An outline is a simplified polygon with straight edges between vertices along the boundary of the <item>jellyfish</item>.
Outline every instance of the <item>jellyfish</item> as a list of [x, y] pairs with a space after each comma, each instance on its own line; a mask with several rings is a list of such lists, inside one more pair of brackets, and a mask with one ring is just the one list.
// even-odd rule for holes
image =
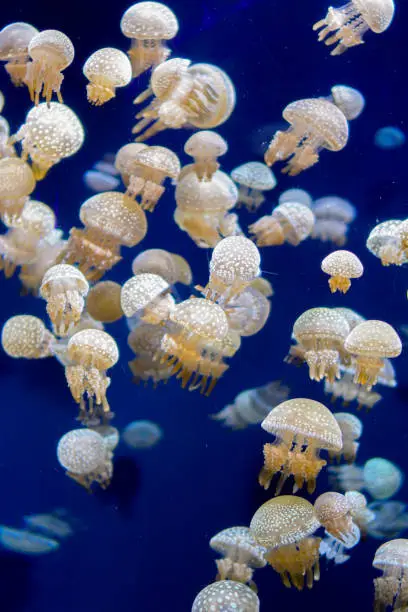
[[382, 321], [368, 320], [359, 324], [350, 332], [345, 340], [344, 345], [345, 350], [351, 355], [355, 364], [355, 371], [354, 382], [367, 387], [368, 392], [376, 384], [379, 373], [383, 367], [385, 358], [394, 358], [400, 355], [402, 348], [401, 340], [392, 326]]
[[97, 193], [114, 190], [120, 185], [120, 181], [117, 177], [110, 174], [91, 169], [86, 172], [85, 173], [83, 178], [86, 185], [89, 189]]
[[354, 464], [346, 464], [348, 465], [332, 466], [328, 467], [329, 479], [330, 484], [335, 488], [344, 492], [351, 491], [360, 491], [364, 489], [364, 485], [363, 468]]
[[87, 86], [87, 97], [89, 102], [97, 106], [103, 105], [115, 96], [116, 88], [126, 86], [130, 83], [132, 76], [132, 67], [128, 58], [123, 52], [115, 48], [108, 47], [97, 50], [86, 61], [83, 68], [83, 73], [89, 82]]
[[284, 119], [291, 125], [286, 131], [278, 130], [270, 143], [265, 156], [265, 161], [268, 166], [272, 166], [275, 162], [290, 159], [283, 171], [294, 177], [304, 170], [313, 166], [319, 161], [319, 153], [322, 148], [332, 151], [340, 151], [346, 146], [348, 139], [348, 123], [343, 113], [334, 105], [325, 99], [318, 98], [316, 99], [306, 99], [293, 102], [286, 107], [283, 112]]
[[274, 570], [279, 573], [283, 583], [289, 589], [292, 585], [299, 590], [304, 588], [305, 578], [308, 589], [312, 588], [314, 580], [318, 581], [320, 577], [319, 564], [319, 552], [320, 538], [312, 537], [312, 535], [320, 526], [312, 504], [303, 498], [290, 495], [284, 495], [268, 501], [258, 508], [251, 521], [250, 526], [251, 532], [258, 544], [266, 548], [265, 559]]
[[376, 457], [366, 461], [363, 469], [364, 485], [365, 489], [369, 492], [372, 497], [377, 500], [384, 500], [392, 497], [398, 492], [402, 485], [404, 476], [399, 467], [387, 459]]
[[354, 329], [357, 325], [366, 320], [362, 315], [355, 311], [349, 308], [342, 307], [338, 307], [333, 310], [342, 315], [349, 325], [350, 331]]
[[13, 225], [19, 221], [23, 210], [29, 196], [35, 188], [36, 182], [32, 171], [29, 165], [22, 160], [16, 157], [0, 159], [0, 212], [3, 222], [8, 226]]
[[350, 278], [359, 278], [362, 276], [364, 269], [360, 259], [352, 252], [344, 250], [339, 250], [331, 253], [322, 260], [321, 267], [322, 271], [330, 276], [329, 282], [329, 286], [332, 293], [338, 291], [345, 293], [348, 291], [351, 285]]
[[25, 122], [11, 139], [12, 144], [20, 140], [22, 144], [22, 159], [26, 161], [29, 156], [32, 161], [32, 169], [36, 179], [40, 180], [45, 177], [50, 168], [62, 160], [75, 154], [81, 147], [84, 141], [84, 131], [81, 121], [69, 107], [59, 103], [53, 102], [48, 104], [43, 103], [31, 109], [27, 114]]
[[116, 192], [107, 192], [100, 194], [96, 194], [84, 202], [80, 208], [80, 219], [85, 226], [85, 229], [71, 228], [70, 237], [62, 258], [63, 262], [72, 265], [76, 264], [89, 281], [97, 281], [101, 279], [104, 273], [121, 260], [120, 251], [121, 245], [132, 247], [137, 245], [145, 236], [147, 232], [147, 220], [144, 212], [136, 202], [122, 193]]
[[326, 532], [325, 531], [325, 537], [321, 541], [319, 549], [320, 556], [325, 556], [328, 561], [333, 561], [337, 565], [341, 565], [351, 559], [350, 555], [346, 554], [346, 550], [353, 547], [357, 545], [360, 539], [351, 547], [347, 547], [340, 541], [335, 538]]
[[90, 428], [91, 429], [99, 434], [103, 439], [106, 446], [108, 450], [112, 453], [118, 445], [120, 438], [120, 434], [117, 428], [113, 427], [114, 426], [103, 424], [105, 425], [97, 425]]
[[135, 449], [140, 449], [149, 448], [157, 444], [163, 436], [163, 432], [157, 424], [151, 421], [145, 420], [136, 420], [127, 425], [122, 432], [122, 439], [128, 447]]
[[172, 257], [174, 262], [175, 262], [178, 273], [179, 282], [187, 286], [191, 286], [193, 279], [191, 267], [186, 259], [178, 254], [172, 253]]
[[384, 612], [390, 608], [395, 611], [400, 610], [405, 610], [408, 605], [408, 539], [395, 539], [384, 543], [376, 551], [373, 562], [373, 567], [382, 571], [382, 576], [374, 580], [375, 593], [374, 612]]
[[115, 167], [120, 175], [125, 186], [128, 187], [132, 176], [138, 178], [142, 176], [143, 170], [143, 166], [140, 166], [137, 162], [138, 156], [141, 151], [147, 148], [147, 145], [140, 143], [130, 143], [121, 147], [116, 154], [115, 159]]
[[165, 42], [174, 38], [178, 31], [178, 22], [176, 16], [166, 5], [156, 2], [146, 2], [138, 2], [126, 10], [122, 17], [120, 25], [122, 33], [132, 41], [128, 53], [132, 67], [132, 74], [134, 78], [151, 68], [165, 61], [171, 53]]
[[154, 325], [140, 321], [138, 325], [131, 331], [128, 337], [128, 346], [137, 356], [127, 364], [133, 375], [133, 382], [138, 383], [142, 381], [147, 383], [150, 379], [155, 387], [160, 381], [167, 381], [172, 375], [173, 366], [168, 366], [161, 364], [159, 360], [155, 359], [156, 354], [160, 351], [161, 343], [166, 332], [165, 327], [160, 325]]
[[[135, 276], [144, 273], [149, 273], [161, 276], [169, 285], [173, 285], [179, 282], [183, 283], [184, 279], [183, 275], [180, 272], [178, 262], [175, 258], [174, 254], [162, 249], [148, 249], [138, 254], [132, 262], [132, 271]], [[186, 261], [187, 266], [189, 267]]]
[[217, 610], [224, 612], [259, 612], [260, 608], [260, 603], [257, 594], [249, 587], [242, 583], [231, 580], [225, 580], [212, 583], [201, 590], [194, 600], [191, 610], [191, 612], [210, 612]]
[[367, 534], [368, 525], [375, 517], [374, 513], [368, 508], [367, 499], [363, 493], [351, 490], [345, 492], [345, 497], [349, 505], [351, 518], [364, 536]]
[[313, 199], [308, 192], [302, 189], [296, 188], [292, 188], [284, 191], [279, 197], [279, 204], [283, 204], [289, 202], [295, 202], [306, 206], [311, 208], [313, 203]]
[[67, 336], [59, 338], [53, 345], [53, 351], [54, 355], [58, 361], [64, 368], [72, 364], [68, 354], [68, 345], [71, 338], [76, 333], [85, 329], [95, 329], [100, 331], [104, 331], [104, 327], [103, 324], [95, 320], [85, 311], [82, 312], [81, 318], [77, 324], [72, 328]]
[[236, 331], [240, 336], [245, 337], [254, 335], [260, 331], [265, 325], [270, 315], [271, 305], [269, 300], [260, 292], [250, 286], [230, 301], [225, 308], [225, 312], [227, 316], [230, 328]]
[[273, 246], [280, 245], [286, 242], [293, 246], [297, 246], [308, 237], [309, 237], [313, 229], [315, 218], [313, 213], [309, 207], [303, 204], [295, 202], [286, 202], [278, 205], [273, 211], [271, 215], [262, 217], [248, 227], [250, 233], [254, 234], [254, 238], [258, 246]]
[[37, 29], [28, 23], [20, 22], [15, 22], [4, 27], [0, 32], [0, 61], [6, 61], [5, 68], [11, 78], [12, 82], [15, 86], [19, 86], [23, 85], [29, 60], [28, 47], [33, 37], [39, 33]]
[[225, 155], [228, 149], [228, 144], [219, 134], [213, 131], [205, 130], [194, 133], [186, 142], [184, 148], [186, 154], [194, 158], [193, 169], [200, 181], [212, 180], [211, 179], [220, 166], [217, 160], [218, 157]]
[[313, 31], [319, 31], [318, 38], [319, 42], [323, 41], [327, 46], [336, 45], [331, 52], [332, 57], [344, 53], [347, 49], [364, 43], [363, 37], [366, 32], [370, 30], [377, 34], [384, 32], [391, 24], [394, 14], [395, 8], [393, 0], [351, 0], [348, 3], [338, 8], [329, 7], [328, 12], [325, 18], [315, 23], [313, 27]]
[[271, 170], [265, 164], [258, 162], [248, 162], [232, 170], [231, 177], [239, 186], [239, 197], [237, 206], [244, 205], [250, 212], [254, 212], [262, 205], [265, 200], [263, 192], [271, 190], [276, 186], [277, 182], [275, 177]]
[[360, 531], [353, 521], [350, 510], [350, 506], [345, 496], [339, 493], [333, 492], [326, 492], [319, 496], [314, 503], [314, 508], [317, 518], [328, 533], [338, 540], [344, 545], [349, 548], [355, 545], [360, 539]]
[[401, 265], [407, 261], [407, 256], [403, 247], [403, 236], [402, 232], [403, 228], [403, 221], [393, 219], [381, 223], [375, 226], [368, 236], [366, 244], [367, 249], [374, 255], [380, 259], [383, 266], [394, 265]]
[[365, 98], [358, 90], [349, 86], [341, 85], [336, 85], [331, 88], [331, 95], [328, 99], [334, 103], [343, 113], [348, 121], [353, 120], [359, 117], [363, 111], [365, 106]]
[[329, 452], [329, 455], [332, 460], [336, 458], [339, 463], [342, 457], [348, 463], [354, 463], [360, 443], [358, 441], [362, 434], [363, 428], [361, 420], [353, 414], [340, 412], [333, 414], [341, 430], [343, 445], [341, 450], [337, 453]]
[[[106, 392], [111, 380], [106, 374], [106, 370], [114, 366], [119, 358], [119, 351], [116, 343], [112, 337], [105, 332], [94, 329], [84, 329], [73, 334], [68, 343], [67, 351], [70, 364], [65, 369], [66, 378], [73, 397], [79, 406], [79, 420], [88, 425], [98, 425], [102, 417], [104, 422], [112, 418], [112, 414], [106, 396]], [[87, 394], [88, 400], [88, 407], [84, 399]]]
[[98, 483], [104, 490], [108, 487], [113, 474], [112, 455], [105, 443], [103, 437], [95, 431], [83, 428], [85, 429], [74, 429], [62, 436], [57, 445], [57, 457], [60, 464], [66, 471], [67, 475], [82, 486], [89, 490], [94, 482]]
[[374, 142], [377, 147], [385, 150], [389, 150], [396, 149], [404, 145], [406, 138], [405, 134], [400, 128], [391, 126], [387, 126], [379, 129], [375, 132]]
[[58, 541], [52, 538], [32, 533], [24, 529], [14, 529], [0, 524], [0, 546], [5, 549], [13, 552], [30, 556], [37, 556], [54, 552], [58, 549], [60, 545]]
[[121, 290], [121, 308], [126, 317], [140, 316], [142, 320], [148, 323], [157, 324], [166, 319], [173, 308], [175, 303], [173, 298], [168, 292], [170, 288], [169, 284], [161, 277], [155, 274], [145, 273], [134, 276], [126, 281]]
[[266, 563], [264, 556], [266, 549], [257, 543], [248, 527], [239, 526], [225, 529], [221, 531], [211, 538], [210, 543], [211, 548], [222, 555], [222, 558], [216, 560], [218, 572], [216, 580], [232, 580], [247, 584], [256, 590], [255, 585], [252, 580], [254, 569], [265, 567]]
[[349, 225], [354, 219], [356, 215], [356, 210], [352, 204], [346, 200], [337, 196], [329, 196], [318, 199], [314, 203], [312, 209], [315, 215], [315, 224], [311, 234], [312, 238], [319, 239], [324, 242], [330, 241], [339, 246], [343, 246], [346, 242]]
[[405, 503], [393, 500], [371, 502], [367, 508], [373, 513], [374, 517], [367, 526], [367, 532], [369, 536], [378, 539], [390, 539], [399, 537], [404, 531], [408, 529], [408, 514], [406, 511], [407, 507]]
[[79, 322], [85, 303], [84, 299], [89, 290], [89, 285], [82, 272], [73, 266], [65, 264], [59, 264], [48, 269], [44, 276], [40, 289], [40, 294], [47, 302], [47, 312], [52, 322], [55, 333], [60, 336], [67, 336], [71, 328]]
[[37, 246], [35, 259], [29, 263], [24, 264], [21, 269], [19, 276], [23, 286], [23, 294], [31, 293], [37, 295], [45, 273], [51, 266], [55, 265], [58, 258], [65, 247], [66, 243], [63, 237], [63, 231], [54, 229], [40, 240]]
[[10, 127], [8, 121], [4, 117], [0, 116], [0, 159], [12, 157], [16, 157], [16, 153], [14, 147], [10, 144], [9, 140], [10, 134]]
[[261, 293], [266, 297], [270, 297], [274, 295], [274, 291], [271, 282], [266, 279], [260, 276], [259, 276], [254, 279], [250, 285], [251, 287], [255, 289]]
[[44, 97], [48, 105], [50, 103], [53, 93], [55, 93], [59, 102], [63, 102], [62, 96], [60, 90], [63, 79], [62, 71], [68, 67], [73, 61], [75, 52], [74, 47], [70, 39], [64, 34], [57, 30], [44, 30], [34, 35], [31, 39], [28, 45], [28, 54], [31, 59], [27, 64], [27, 70], [24, 78], [24, 82], [29, 89], [31, 101], [37, 106], [39, 103], [40, 96]]
[[331, 382], [340, 377], [339, 368], [340, 353], [343, 349], [344, 342], [349, 333], [349, 326], [344, 317], [333, 309], [323, 308], [314, 308], [304, 312], [295, 322], [293, 329], [293, 333], [296, 340], [305, 351], [304, 358], [309, 367], [309, 375], [311, 379], [319, 381], [326, 378]]
[[33, 514], [22, 517], [26, 526], [26, 527], [35, 532], [39, 532], [48, 537], [63, 539], [72, 536], [74, 532], [72, 527], [67, 520], [65, 520], [67, 512], [61, 508], [50, 513], [40, 514]]
[[142, 209], [153, 212], [160, 198], [163, 194], [165, 190], [163, 183], [167, 177], [177, 180], [180, 170], [180, 163], [176, 154], [166, 147], [156, 146], [150, 146], [142, 149], [136, 157], [134, 161], [139, 170], [138, 174], [131, 174], [127, 194], [132, 197], [140, 196]]
[[122, 287], [118, 283], [111, 281], [103, 281], [94, 285], [90, 290], [87, 296], [86, 305], [86, 310], [92, 318], [103, 323], [109, 323], [117, 321], [122, 318], [123, 312], [121, 307], [120, 296]]
[[14, 358], [37, 359], [53, 356], [53, 344], [55, 339], [52, 333], [47, 330], [43, 322], [39, 318], [29, 315], [17, 315], [8, 319], [2, 328], [1, 337], [1, 341], [2, 347], [6, 354]]
[[343, 444], [341, 430], [336, 420], [332, 414], [323, 404], [309, 399], [298, 398], [285, 401], [271, 410], [264, 420], [261, 425], [264, 430], [277, 437], [273, 444], [268, 443], [264, 445], [264, 465], [259, 476], [259, 482], [265, 489], [269, 488], [272, 479], [275, 473], [281, 473], [275, 494], [279, 495], [286, 480], [292, 474], [295, 480], [294, 493], [306, 483], [308, 492], [313, 493], [318, 475], [327, 462], [319, 457], [320, 449], [337, 452], [341, 450]]

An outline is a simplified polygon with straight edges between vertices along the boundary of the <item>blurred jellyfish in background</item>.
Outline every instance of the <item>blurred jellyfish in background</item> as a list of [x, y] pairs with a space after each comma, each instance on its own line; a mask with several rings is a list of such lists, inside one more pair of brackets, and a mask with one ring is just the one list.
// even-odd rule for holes
[[120, 284], [113, 281], [100, 281], [91, 288], [86, 299], [86, 311], [93, 319], [102, 323], [109, 323], [117, 321], [123, 317], [123, 312], [121, 306], [120, 297], [122, 288]]
[[130, 423], [123, 429], [121, 436], [126, 445], [131, 448], [138, 449], [148, 448], [153, 446], [163, 437], [163, 432], [157, 424], [151, 421], [145, 420], [138, 420]]
[[341, 542], [325, 531], [325, 536], [322, 540], [320, 544], [319, 552], [321, 557], [325, 557], [329, 561], [333, 561], [335, 565], [339, 565], [344, 563], [348, 561], [352, 557], [346, 553], [346, 550], [353, 548], [360, 542], [360, 537], [357, 541], [353, 542], [351, 546], [346, 546]]
[[400, 128], [391, 126], [387, 126], [377, 130], [374, 137], [374, 143], [377, 147], [381, 149], [388, 150], [395, 149], [403, 146], [405, 142], [406, 138], [405, 134]]
[[38, 556], [56, 551], [60, 546], [59, 542], [55, 539], [32, 533], [29, 531], [21, 529], [16, 529], [2, 525], [0, 525], [0, 547], [10, 551], [25, 555], [34, 556]]
[[343, 445], [341, 451], [337, 453], [333, 452], [328, 452], [331, 459], [340, 462], [342, 458], [348, 463], [352, 463], [355, 461], [357, 452], [359, 447], [359, 443], [358, 441], [362, 434], [363, 430], [363, 425], [360, 419], [354, 415], [349, 413], [332, 413], [338, 423], [342, 433], [342, 439]]
[[389, 499], [395, 495], [401, 488], [404, 476], [401, 470], [392, 462], [382, 458], [376, 457], [366, 462], [363, 469], [365, 488], [375, 500], [380, 500]]
[[30, 60], [28, 49], [30, 43], [33, 37], [39, 33], [38, 29], [27, 23], [21, 22], [17, 22], [5, 26], [0, 32], [0, 60], [6, 62], [5, 68], [15, 86], [22, 86], [26, 74], [27, 66]]
[[351, 203], [344, 199], [337, 196], [326, 196], [315, 201], [312, 207], [313, 212], [315, 216], [315, 224], [311, 234], [312, 238], [318, 239], [324, 242], [332, 242], [338, 246], [344, 246], [347, 240], [347, 234], [349, 226], [356, 216], [356, 209]]
[[343, 85], [336, 85], [331, 88], [331, 96], [327, 97], [331, 101], [342, 111], [348, 121], [353, 120], [359, 117], [363, 111], [365, 106], [365, 99], [361, 92], [354, 88]]
[[114, 191], [120, 185], [119, 173], [114, 164], [115, 158], [114, 154], [108, 153], [104, 155], [103, 159], [95, 163], [91, 169], [85, 172], [83, 177], [85, 184], [88, 188], [96, 193], [107, 191]]
[[404, 531], [408, 529], [408, 518], [407, 505], [402, 502], [394, 500], [378, 501], [370, 503], [368, 507], [373, 513], [374, 517], [367, 527], [367, 531], [368, 535], [376, 539], [382, 539], [387, 540], [393, 538], [399, 537]]
[[23, 517], [24, 522], [27, 528], [34, 532], [38, 532], [46, 536], [56, 538], [63, 539], [72, 536], [74, 532], [72, 527], [66, 517], [67, 512], [61, 508], [50, 513], [28, 515]]
[[262, 217], [248, 227], [249, 233], [254, 234], [253, 238], [258, 246], [277, 246], [287, 242], [293, 246], [297, 246], [303, 241], [311, 235], [315, 222], [315, 218], [313, 213], [309, 207], [301, 203], [295, 202], [284, 202], [273, 209], [272, 214]]
[[235, 168], [231, 173], [231, 178], [239, 185], [239, 198], [237, 203], [237, 207], [244, 205], [250, 212], [254, 212], [262, 205], [265, 200], [263, 192], [271, 190], [276, 186], [277, 182], [275, 177], [271, 170], [265, 164], [258, 162], [248, 162]]
[[259, 612], [260, 608], [259, 598], [254, 591], [243, 583], [230, 580], [222, 580], [211, 584], [202, 589], [196, 597], [191, 608], [191, 612], [212, 612], [217, 610], [224, 612]]
[[279, 204], [283, 204], [287, 202], [295, 202], [311, 208], [313, 203], [313, 199], [308, 192], [302, 189], [298, 188], [292, 188], [284, 191], [279, 197]]

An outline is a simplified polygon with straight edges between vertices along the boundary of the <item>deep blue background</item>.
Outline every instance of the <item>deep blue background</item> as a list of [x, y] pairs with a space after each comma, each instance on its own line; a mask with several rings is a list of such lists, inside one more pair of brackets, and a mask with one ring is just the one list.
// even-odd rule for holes
[[[180, 389], [175, 380], [155, 390], [133, 386], [126, 363], [132, 356], [126, 345], [126, 327], [121, 322], [108, 328], [121, 346], [121, 361], [113, 370], [109, 397], [119, 429], [137, 417], [156, 420], [164, 430], [164, 439], [152, 450], [132, 453], [121, 445], [116, 454], [115, 479], [109, 491], [89, 495], [66, 477], [56, 461], [55, 450], [59, 437], [75, 426], [76, 407], [67, 388], [62, 367], [55, 360], [16, 362], [0, 354], [1, 423], [0, 432], [0, 523], [19, 526], [23, 515], [63, 507], [81, 522], [76, 534], [55, 554], [32, 561], [5, 553], [0, 554], [0, 609], [9, 612], [136, 612], [188, 612], [196, 593], [215, 577], [214, 557], [207, 540], [221, 528], [248, 523], [257, 507], [271, 495], [260, 490], [257, 481], [266, 436], [259, 427], [233, 433], [208, 418], [243, 390], [281, 377], [291, 388], [291, 394], [327, 401], [319, 384], [309, 382], [306, 370], [284, 365], [293, 322], [300, 313], [313, 306], [349, 306], [369, 318], [384, 319], [397, 326], [407, 322], [406, 269], [384, 267], [364, 248], [367, 234], [377, 221], [407, 215], [407, 146], [395, 151], [381, 151], [372, 145], [376, 129], [389, 123], [407, 130], [407, 5], [400, 0], [392, 27], [382, 36], [366, 35], [367, 44], [334, 59], [312, 32], [311, 25], [325, 14], [328, 5], [320, 0], [281, 2], [274, 0], [197, 0], [193, 2], [175, 0], [170, 4], [180, 20], [180, 34], [172, 44], [173, 55], [221, 65], [236, 85], [238, 101], [234, 116], [219, 131], [229, 142], [229, 153], [222, 161], [227, 172], [240, 163], [260, 157], [255, 144], [267, 140], [285, 105], [299, 98], [327, 95], [333, 83], [345, 83], [359, 88], [368, 99], [365, 113], [352, 124], [349, 144], [342, 153], [322, 153], [320, 164], [294, 180], [277, 173], [279, 184], [264, 207], [265, 214], [276, 201], [279, 192], [293, 185], [307, 188], [315, 198], [334, 193], [352, 200], [359, 212], [347, 245], [365, 262], [365, 276], [344, 296], [329, 294], [326, 276], [320, 272], [320, 261], [331, 248], [316, 241], [262, 251], [262, 268], [275, 287], [272, 314], [266, 328], [256, 337], [245, 339], [229, 370], [209, 399]], [[13, 21], [29, 21], [39, 29], [58, 28], [71, 37], [76, 49], [75, 63], [64, 72], [63, 97], [82, 119], [86, 129], [86, 143], [80, 153], [53, 169], [34, 195], [53, 206], [65, 231], [77, 223], [78, 206], [90, 195], [82, 181], [83, 173], [107, 151], [114, 151], [130, 140], [134, 109], [131, 100], [145, 82], [136, 82], [101, 109], [88, 106], [81, 66], [90, 53], [103, 46], [128, 47], [128, 40], [121, 36], [119, 22], [127, 1], [59, 3], [54, 0], [21, 1], [1, 5], [1, 26]], [[354, 550], [351, 562], [322, 571], [322, 581], [303, 594], [283, 589], [277, 575], [269, 567], [256, 575], [263, 610], [301, 608], [317, 612], [368, 611], [372, 606], [372, 558], [378, 542], [367, 541]], [[365, 427], [358, 462], [380, 454], [406, 468], [406, 401], [408, 394], [405, 356], [395, 362], [400, 386], [363, 418]], [[179, 252], [190, 260], [197, 283], [206, 283], [209, 252], [197, 249], [172, 221], [174, 204], [171, 187], [154, 214], [149, 216], [148, 238], [132, 252], [124, 252], [124, 260], [106, 277], [122, 282], [130, 276], [130, 261], [141, 249], [159, 247]], [[39, 299], [20, 297], [18, 279], [1, 280], [0, 322], [17, 313], [31, 313], [45, 318], [45, 303]], [[2, 69], [0, 87], [7, 99], [4, 113], [16, 131], [29, 107], [28, 91], [12, 89]], [[187, 163], [181, 148], [189, 133], [168, 131], [153, 141], [174, 148]], [[317, 492], [324, 492], [328, 481], [323, 473], [319, 479]], [[398, 497], [408, 500], [406, 486]], [[242, 213], [244, 226], [251, 218]]]

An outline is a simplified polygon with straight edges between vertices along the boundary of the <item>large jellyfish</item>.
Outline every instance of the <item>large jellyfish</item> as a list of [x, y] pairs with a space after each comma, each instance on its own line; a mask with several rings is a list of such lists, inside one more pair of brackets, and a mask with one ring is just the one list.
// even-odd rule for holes
[[408, 606], [408, 539], [394, 539], [382, 544], [376, 551], [372, 566], [382, 571], [382, 576], [374, 580], [375, 594], [374, 612], [384, 612], [390, 608], [395, 611], [400, 610], [406, 610]]

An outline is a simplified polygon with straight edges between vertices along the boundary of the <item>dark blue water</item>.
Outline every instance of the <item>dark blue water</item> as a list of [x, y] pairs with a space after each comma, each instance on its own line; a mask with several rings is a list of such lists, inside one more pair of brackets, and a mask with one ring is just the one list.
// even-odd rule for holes
[[[226, 171], [255, 157], [253, 132], [280, 119], [283, 106], [299, 98], [327, 95], [333, 83], [343, 83], [359, 88], [368, 100], [364, 114], [351, 124], [350, 144], [341, 153], [323, 153], [319, 164], [295, 180], [279, 176], [279, 184], [263, 209], [268, 213], [279, 192], [294, 185], [307, 189], [315, 198], [333, 193], [350, 199], [359, 210], [347, 246], [363, 260], [366, 275], [345, 296], [329, 294], [326, 277], [320, 272], [320, 261], [331, 248], [313, 240], [294, 248], [287, 246], [262, 250], [262, 266], [275, 288], [271, 318], [262, 333], [245, 340], [230, 369], [209, 399], [180, 389], [175, 381], [154, 390], [133, 386], [127, 364], [132, 355], [126, 345], [126, 327], [120, 322], [107, 328], [121, 346], [121, 361], [113, 370], [109, 396], [119, 429], [138, 417], [157, 421], [164, 431], [164, 438], [154, 449], [132, 453], [121, 445], [116, 452], [114, 484], [105, 492], [88, 493], [64, 476], [54, 454], [59, 437], [75, 426], [76, 407], [65, 382], [63, 368], [54, 360], [24, 362], [0, 355], [1, 422], [0, 433], [0, 523], [19, 526], [23, 515], [62, 507], [79, 520], [82, 528], [54, 554], [34, 560], [0, 553], [0, 609], [9, 612], [188, 612], [196, 593], [215, 578], [214, 555], [207, 545], [210, 537], [225, 527], [248, 523], [258, 506], [271, 496], [256, 484], [266, 435], [259, 427], [233, 433], [208, 418], [243, 390], [280, 378], [291, 387], [291, 397], [304, 396], [327, 402], [321, 386], [308, 380], [307, 371], [284, 364], [294, 320], [305, 309], [316, 306], [349, 306], [369, 318], [383, 319], [396, 326], [408, 322], [407, 271], [399, 268], [385, 268], [364, 248], [367, 234], [377, 221], [408, 215], [407, 147], [385, 152], [373, 146], [374, 132], [383, 125], [395, 125], [407, 131], [407, 40], [408, 8], [399, 0], [393, 25], [383, 36], [367, 35], [365, 45], [332, 59], [324, 45], [318, 44], [310, 26], [327, 12], [325, 1], [296, 2], [212, 0], [191, 2], [175, 0], [170, 4], [180, 20], [180, 34], [172, 44], [173, 55], [216, 64], [228, 72], [237, 88], [238, 104], [232, 117], [219, 131], [229, 142], [229, 153], [223, 160]], [[101, 109], [87, 104], [82, 66], [89, 54], [102, 46], [128, 47], [118, 25], [127, 2], [59, 2], [47, 0], [21, 1], [1, 5], [1, 26], [13, 21], [28, 21], [40, 29], [62, 29], [72, 40], [76, 49], [75, 63], [64, 73], [63, 100], [76, 111], [85, 125], [87, 140], [79, 154], [55, 167], [36, 191], [36, 198], [53, 206], [65, 231], [76, 224], [79, 205], [89, 196], [81, 175], [107, 151], [115, 151], [129, 140], [134, 110], [131, 101], [143, 83], [134, 83]], [[321, 581], [309, 592], [287, 591], [270, 567], [257, 573], [262, 610], [367, 611], [372, 608], [372, 559], [378, 543], [368, 539], [353, 550], [350, 563], [323, 571]], [[395, 361], [399, 384], [365, 419], [358, 463], [380, 454], [406, 469], [408, 380], [405, 355]], [[106, 278], [122, 282], [131, 276], [130, 261], [142, 249], [158, 247], [178, 252], [189, 260], [197, 283], [206, 283], [209, 253], [197, 249], [172, 221], [174, 205], [170, 188], [149, 220], [149, 235], [135, 252], [125, 251], [123, 260]], [[45, 318], [45, 302], [34, 298], [20, 298], [18, 279], [1, 280], [0, 321], [24, 312]], [[4, 113], [16, 130], [30, 105], [26, 90], [14, 90], [1, 70], [0, 87], [8, 100]], [[187, 132], [166, 132], [155, 140], [181, 153]], [[318, 494], [328, 489], [324, 473], [318, 480]], [[408, 490], [404, 486], [398, 498], [408, 500]], [[242, 213], [243, 226], [254, 218]]]

